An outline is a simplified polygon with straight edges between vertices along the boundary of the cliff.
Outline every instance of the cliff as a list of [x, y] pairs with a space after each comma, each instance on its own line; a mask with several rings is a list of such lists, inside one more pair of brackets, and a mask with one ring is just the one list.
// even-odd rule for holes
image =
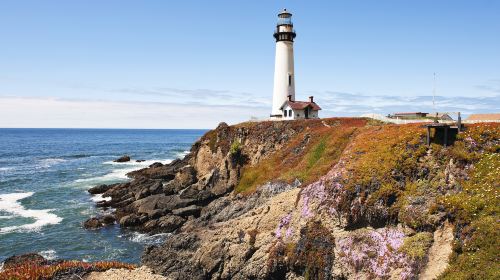
[[116, 216], [93, 219], [95, 227], [115, 219], [124, 227], [146, 232], [173, 232], [163, 245], [147, 247], [141, 261], [155, 272], [173, 279], [415, 279], [433, 279], [439, 275], [444, 279], [499, 279], [498, 261], [499, 229], [498, 221], [500, 168], [499, 145], [500, 125], [493, 124], [468, 125], [466, 131], [458, 135], [454, 145], [445, 148], [437, 144], [425, 145], [425, 129], [418, 125], [387, 125], [365, 119], [340, 118], [319, 120], [245, 123], [233, 126], [221, 124], [196, 142], [187, 156], [168, 165], [155, 164], [148, 168], [130, 173], [132, 180], [127, 183], [96, 187], [90, 191], [112, 199], [98, 203], [99, 207], [116, 207]]

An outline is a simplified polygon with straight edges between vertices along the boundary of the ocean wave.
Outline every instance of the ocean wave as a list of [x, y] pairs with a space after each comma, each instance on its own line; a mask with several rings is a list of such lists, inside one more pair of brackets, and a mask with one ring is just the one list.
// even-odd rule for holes
[[176, 153], [176, 154], [178, 158], [183, 158], [190, 153], [190, 151], [186, 151], [188, 150], [184, 151]]
[[48, 260], [54, 260], [58, 258], [58, 257], [55, 250], [46, 250], [44, 251], [40, 251], [39, 254], [43, 257]]
[[104, 201], [102, 200], [106, 201], [110, 201], [111, 199], [111, 197], [105, 197], [101, 196], [104, 194], [97, 194], [92, 196], [91, 195], [91, 200], [95, 202]]
[[14, 217], [17, 216], [36, 219], [34, 223], [26, 224], [22, 225], [5, 227], [0, 229], [0, 234], [14, 232], [34, 231], [38, 230], [42, 227], [48, 225], [61, 223], [62, 219], [56, 215], [49, 212], [53, 209], [36, 210], [30, 209], [25, 209], [18, 200], [20, 200], [31, 196], [35, 193], [31, 192], [27, 192], [25, 193], [16, 193], [4, 194], [0, 195], [0, 211], [1, 211], [13, 214]]
[[43, 168], [48, 168], [60, 163], [67, 161], [66, 159], [60, 158], [46, 158], [48, 159], [43, 159], [39, 161], [37, 166], [34, 168], [38, 169]]
[[126, 174], [133, 171], [147, 167], [152, 164], [156, 162], [160, 162], [164, 164], [169, 164], [172, 160], [169, 159], [165, 160], [147, 160], [143, 162], [138, 162], [132, 161], [128, 162], [120, 163], [109, 161], [102, 163], [106, 165], [120, 166], [122, 168], [117, 168], [106, 174], [101, 176], [94, 177], [88, 178], [84, 178], [75, 180], [76, 183], [82, 183], [95, 184], [108, 182], [115, 181], [119, 181], [129, 179]]
[[14, 167], [0, 167], [0, 173], [1, 173], [9, 171], [14, 170]]
[[158, 245], [163, 244], [166, 239], [173, 234], [171, 233], [162, 233], [151, 235], [144, 233], [131, 232], [126, 234], [118, 235], [118, 237], [122, 238], [126, 238], [131, 241], [147, 245]]
[[108, 182], [113, 181], [119, 181], [127, 179], [130, 179], [125, 175], [128, 173], [136, 170], [139, 168], [123, 168], [121, 169], [116, 169], [107, 174], [100, 176], [88, 178], [84, 178], [75, 180], [76, 183], [82, 183], [95, 184]]

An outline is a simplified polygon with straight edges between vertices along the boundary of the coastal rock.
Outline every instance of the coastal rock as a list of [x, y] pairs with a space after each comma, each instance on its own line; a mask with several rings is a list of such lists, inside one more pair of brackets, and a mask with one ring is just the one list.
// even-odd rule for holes
[[114, 162], [121, 163], [125, 162], [129, 162], [131, 158], [127, 155], [123, 155], [125, 156], [122, 156], [119, 158], [113, 161]]
[[136, 215], [132, 214], [130, 215], [129, 215], [122, 217], [119, 221], [120, 226], [125, 227], [132, 227], [138, 225], [140, 221], [138, 217]]
[[114, 216], [110, 214], [106, 215], [97, 217], [93, 217], [87, 220], [83, 223], [83, 227], [87, 229], [96, 229], [109, 225], [114, 224], [116, 220], [115, 216]]
[[190, 205], [190, 206], [182, 208], [178, 208], [171, 211], [175, 215], [184, 217], [191, 216], [199, 216], [199, 215], [201, 211], [202, 207], [194, 205]]
[[163, 189], [165, 193], [170, 194], [176, 193], [189, 186], [197, 181], [196, 174], [196, 170], [190, 164], [179, 169], [174, 178], [163, 186]]
[[166, 215], [168, 216], [161, 217], [158, 221], [157, 226], [162, 229], [160, 230], [163, 232], [172, 232], [179, 228], [183, 225], [186, 220], [183, 218], [178, 216], [172, 215]]
[[25, 264], [30, 263], [34, 265], [42, 265], [46, 264], [47, 260], [42, 256], [36, 253], [27, 253], [27, 254], [11, 256], [4, 260], [3, 265], [3, 269], [7, 269], [17, 267], [17, 266]]
[[134, 178], [140, 178], [159, 179], [169, 181], [175, 178], [179, 162], [175, 160], [175, 164], [164, 165], [158, 162], [153, 164], [149, 167], [127, 173], [127, 176]]
[[[439, 149], [425, 145], [425, 130], [414, 125], [402, 126], [383, 125], [369, 122], [365, 119], [325, 119], [319, 120], [247, 123], [234, 126], [220, 124], [217, 129], [208, 132], [194, 144], [188, 157], [165, 164], [154, 164], [147, 168], [128, 173], [132, 180], [109, 188], [102, 197], [112, 197], [109, 205], [116, 208], [116, 216], [122, 227], [149, 233], [174, 232], [163, 244], [147, 247], [140, 262], [170, 279], [303, 279], [306, 274], [312, 279], [416, 279], [427, 258], [430, 242], [424, 237], [441, 225], [446, 218], [452, 217], [437, 198], [461, 191], [473, 168], [462, 168], [467, 164], [440, 160], [449, 156], [449, 152], [459, 152], [451, 156], [460, 156], [470, 150], [476, 157], [482, 151], [468, 147], [454, 151], [452, 147]], [[456, 236], [463, 241], [475, 234], [469, 227], [456, 226]], [[489, 140], [488, 152], [498, 145], [498, 140]], [[448, 258], [448, 253], [438, 257], [443, 260]], [[486, 133], [485, 129], [470, 134]]]
[[101, 194], [112, 188], [115, 185], [109, 185], [103, 184], [101, 185], [95, 186], [89, 189], [88, 191], [89, 193], [94, 195], [97, 194]]

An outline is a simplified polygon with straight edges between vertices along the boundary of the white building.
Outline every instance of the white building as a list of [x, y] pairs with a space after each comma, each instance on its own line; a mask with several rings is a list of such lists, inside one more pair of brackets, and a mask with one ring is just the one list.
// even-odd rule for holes
[[278, 14], [278, 20], [274, 37], [276, 41], [275, 70], [274, 75], [273, 102], [272, 107], [271, 118], [277, 120], [283, 119], [284, 120], [299, 119], [318, 118], [318, 111], [322, 109], [314, 102], [312, 95], [309, 102], [301, 101], [295, 101], [295, 87], [294, 64], [293, 43], [296, 35], [291, 18], [292, 14], [285, 9]]
[[291, 100], [291, 95], [288, 100], [284, 102], [280, 109], [282, 113], [282, 120], [305, 119], [312, 119], [319, 118], [319, 111], [321, 109], [313, 100], [313, 96], [309, 96], [309, 102], [299, 101], [295, 101]]

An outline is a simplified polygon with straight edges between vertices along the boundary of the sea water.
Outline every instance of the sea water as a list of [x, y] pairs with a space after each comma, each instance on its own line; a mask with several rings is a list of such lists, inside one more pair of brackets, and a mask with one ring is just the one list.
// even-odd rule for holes
[[[146, 167], [155, 162], [167, 163], [186, 154], [190, 147], [205, 131], [201, 130], [133, 130], [111, 129], [0, 129], [0, 262], [11, 255], [32, 252], [37, 252], [50, 259], [61, 258], [89, 261], [100, 260], [115, 260], [134, 263], [138, 263], [144, 246], [163, 242], [169, 235], [163, 234], [151, 236], [121, 229], [116, 225], [93, 231], [84, 229], [81, 224], [91, 216], [99, 214], [99, 209], [95, 208], [95, 202], [103, 199], [100, 195], [92, 196], [87, 191], [91, 186], [127, 181], [126, 173], [135, 170]], [[132, 161], [124, 163], [116, 163], [112, 161], [125, 154], [131, 156]], [[135, 162], [139, 159], [145, 162]]]

